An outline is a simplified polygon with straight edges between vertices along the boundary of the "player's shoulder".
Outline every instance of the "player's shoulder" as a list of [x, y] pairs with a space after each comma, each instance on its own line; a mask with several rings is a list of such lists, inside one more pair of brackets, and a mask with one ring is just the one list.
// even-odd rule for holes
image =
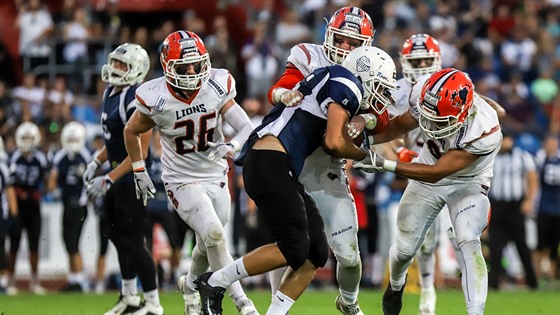
[[167, 88], [167, 84], [164, 76], [155, 79], [145, 82], [136, 88], [135, 92], [136, 98], [142, 105], [149, 107], [154, 107], [158, 98], [162, 95], [170, 94]]
[[465, 133], [461, 138], [462, 143], [467, 144], [472, 147], [474, 147], [481, 152], [492, 150], [500, 146], [502, 138], [501, 128], [496, 113], [486, 102], [479, 98], [475, 98], [473, 106], [469, 112], [466, 123], [466, 129], [462, 127], [459, 133]]
[[60, 164], [63, 159], [68, 155], [66, 150], [62, 149], [58, 149], [54, 154], [52, 158], [52, 162], [55, 166], [56, 165]]
[[307, 43], [303, 43], [295, 45], [291, 48], [289, 58], [288, 56], [288, 61], [297, 67], [301, 71], [310, 72], [318, 68], [328, 66], [332, 64], [326, 57], [324, 52], [324, 48], [320, 45]]
[[220, 98], [230, 93], [235, 87], [235, 81], [233, 77], [230, 72], [226, 69], [218, 68], [211, 68], [209, 77], [206, 83], [206, 85], [210, 87]]

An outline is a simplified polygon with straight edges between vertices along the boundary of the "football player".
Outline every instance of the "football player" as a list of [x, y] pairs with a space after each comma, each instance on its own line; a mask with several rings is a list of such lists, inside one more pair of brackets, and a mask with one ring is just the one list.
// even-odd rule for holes
[[[138, 44], [124, 43], [108, 54], [107, 64], [103, 66], [101, 74], [102, 80], [108, 84], [103, 96], [101, 122], [105, 144], [95, 155], [93, 160], [89, 163], [83, 176], [87, 189], [87, 194], [93, 199], [104, 197], [104, 208], [109, 230], [109, 238], [116, 247], [122, 278], [121, 292], [115, 305], [105, 315], [116, 315], [130, 313], [140, 315], [148, 314], [163, 315], [163, 309], [160, 305], [155, 266], [151, 256], [144, 243], [144, 229], [146, 210], [145, 205], [135, 198], [134, 178], [131, 172], [132, 166], [124, 145], [123, 130], [125, 125], [135, 111], [134, 100], [135, 91], [148, 73], [150, 62], [147, 52]], [[96, 170], [108, 160], [111, 168], [107, 174], [95, 177]], [[142, 138], [143, 151], [147, 154], [151, 132], [146, 132]], [[139, 277], [143, 288], [145, 301], [142, 301], [137, 291], [137, 276]]]
[[17, 200], [15, 190], [12, 184], [8, 166], [8, 156], [4, 150], [4, 146], [2, 137], [0, 137], [0, 292], [6, 293], [8, 285], [8, 271], [7, 269], [8, 265], [5, 244], [6, 244], [5, 240], [7, 229], [7, 220], [6, 213], [9, 213], [11, 217], [17, 217], [18, 209]]
[[38, 149], [41, 139], [40, 131], [37, 125], [31, 122], [24, 122], [16, 128], [15, 139], [17, 148], [10, 158], [10, 169], [13, 186], [16, 192], [18, 207], [17, 217], [11, 217], [15, 223], [11, 227], [9, 231], [10, 243], [10, 251], [8, 259], [9, 281], [7, 294], [17, 294], [15, 283], [15, 269], [16, 259], [19, 248], [22, 229], [26, 230], [29, 243], [29, 261], [31, 268], [30, 292], [40, 295], [45, 294], [46, 290], [40, 285], [38, 276], [39, 250], [39, 241], [41, 230], [41, 223], [40, 202], [42, 195], [41, 188], [44, 184], [48, 171], [48, 161], [46, 155]]
[[68, 254], [70, 271], [67, 286], [62, 289], [64, 291], [84, 291], [85, 279], [83, 272], [83, 266], [82, 257], [79, 251], [80, 238], [84, 222], [87, 216], [87, 198], [83, 181], [82, 176], [87, 164], [91, 159], [91, 155], [85, 147], [86, 131], [83, 125], [77, 122], [73, 121], [65, 125], [61, 132], [61, 139], [62, 149], [56, 152], [53, 157], [51, 170], [47, 185], [47, 189], [51, 194], [59, 190], [63, 205], [63, 215], [62, 220], [63, 240]]
[[[359, 286], [361, 281], [362, 267], [357, 238], [358, 229], [356, 208], [353, 197], [350, 193], [343, 160], [332, 157], [319, 148], [305, 160], [300, 180], [314, 199], [325, 222], [325, 232], [328, 243], [337, 260], [336, 275], [339, 286], [339, 296], [335, 299], [336, 307], [344, 314], [363, 314], [358, 303]], [[374, 28], [370, 17], [366, 12], [356, 7], [344, 7], [335, 12], [328, 23], [325, 35], [325, 42], [321, 45], [304, 43], [294, 46], [288, 59], [285, 71], [280, 79], [270, 89], [268, 94], [271, 104], [293, 106], [299, 103], [302, 96], [298, 90], [291, 90], [297, 83], [316, 69], [335, 64], [341, 64], [348, 54], [357, 47], [370, 46], [374, 38]], [[388, 113], [386, 109], [391, 101], [385, 97], [379, 97], [380, 103], [375, 107], [368, 108], [372, 113], [363, 114], [365, 124], [371, 132], [378, 132], [387, 122]], [[271, 284], [273, 297], [286, 268], [271, 272]]]
[[[168, 198], [181, 218], [195, 231], [197, 242], [192, 254], [193, 260], [188, 274], [180, 277], [178, 283], [184, 297], [186, 314], [200, 314], [200, 298], [193, 280], [208, 269], [217, 270], [234, 261], [227, 250], [224, 226], [228, 220], [231, 202], [227, 178], [228, 166], [226, 158], [232, 157], [254, 128], [247, 115], [234, 99], [237, 93], [234, 78], [226, 69], [211, 68], [209, 54], [199, 36], [189, 31], [176, 31], [167, 36], [163, 44], [160, 59], [165, 76], [144, 83], [136, 92], [136, 111], [125, 127], [125, 141], [133, 165], [137, 196], [146, 202], [147, 198], [152, 198], [155, 191], [153, 184], [147, 173], [139, 140], [141, 134], [157, 126], [161, 134], [162, 153], [161, 160], [163, 168], [162, 177]], [[238, 281], [228, 284], [228, 291], [240, 314], [258, 314], [251, 300], [247, 297]], [[236, 135], [225, 144], [222, 128], [223, 119], [235, 129]]]
[[243, 177], [247, 193], [255, 202], [273, 236], [275, 243], [260, 247], [214, 273], [205, 273], [197, 278], [198, 289], [201, 295], [204, 314], [222, 314], [221, 304], [224, 290], [233, 282], [246, 277], [270, 271], [280, 267], [289, 266], [266, 314], [286, 314], [308, 285], [318, 268], [324, 266], [328, 257], [328, 247], [322, 218], [312, 197], [305, 191], [304, 186], [299, 180], [307, 158], [320, 147], [334, 157], [361, 160], [373, 156], [369, 149], [357, 147], [351, 140], [346, 129], [347, 122], [362, 109], [370, 108], [387, 97], [390, 90], [395, 89], [395, 66], [388, 54], [376, 47], [358, 47], [347, 56], [343, 66], [335, 65], [316, 69], [294, 88], [304, 97], [299, 105], [292, 107], [278, 105], [264, 118], [263, 123], [252, 132], [236, 162], [243, 165]]
[[456, 240], [464, 262], [462, 282], [468, 314], [483, 314], [487, 293], [488, 280], [485, 261], [481, 251], [480, 236], [488, 223], [490, 204], [487, 195], [493, 173], [492, 167], [502, 139], [498, 117], [494, 109], [474, 92], [474, 86], [466, 73], [450, 68], [437, 71], [431, 75], [422, 86], [415, 85], [412, 90], [420, 89], [418, 102], [412, 105], [408, 111], [391, 120], [385, 131], [372, 137], [372, 143], [383, 143], [394, 139], [420, 126], [425, 142], [416, 159], [411, 163], [386, 160], [376, 154], [370, 165], [360, 161], [354, 162], [354, 167], [368, 171], [391, 171], [400, 176], [411, 179], [399, 204], [396, 243], [390, 248], [390, 282], [383, 296], [383, 314], [399, 314], [401, 309], [407, 269], [421, 246], [428, 231], [442, 208], [447, 205], [451, 220], [456, 233]]

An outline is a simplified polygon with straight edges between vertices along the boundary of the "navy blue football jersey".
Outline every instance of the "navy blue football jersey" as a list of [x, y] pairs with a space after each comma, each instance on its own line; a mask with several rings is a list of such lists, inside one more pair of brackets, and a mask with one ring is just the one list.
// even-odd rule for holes
[[83, 183], [82, 177], [88, 163], [91, 159], [91, 156], [88, 150], [84, 148], [76, 154], [67, 152], [65, 149], [61, 149], [54, 154], [52, 169], [58, 171], [58, 180], [57, 185], [61, 190], [63, 200], [74, 199], [78, 200], [83, 199], [80, 203], [81, 207], [86, 204], [85, 193], [85, 187]]
[[293, 169], [298, 176], [301, 172], [305, 159], [321, 145], [326, 130], [328, 105], [334, 102], [346, 109], [350, 118], [357, 114], [360, 108], [363, 92], [362, 84], [350, 71], [339, 65], [331, 66], [317, 69], [297, 85], [297, 89], [305, 96], [299, 106], [287, 107], [281, 105], [275, 106], [271, 112], [265, 117], [261, 125], [253, 131], [243, 149], [236, 163], [240, 166], [249, 144], [266, 135], [274, 135], [280, 140], [287, 152]]

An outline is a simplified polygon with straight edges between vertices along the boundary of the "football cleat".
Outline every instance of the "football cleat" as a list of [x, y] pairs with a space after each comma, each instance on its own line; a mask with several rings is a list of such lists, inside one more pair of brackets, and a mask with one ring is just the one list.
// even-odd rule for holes
[[145, 301], [144, 300], [141, 304], [139, 309], [133, 312], [129, 313], [125, 313], [125, 315], [163, 315], [164, 313], [163, 307], [160, 305], [155, 305], [149, 302]]
[[113, 307], [103, 315], [117, 315], [133, 313], [141, 308], [141, 297], [134, 295], [128, 295], [124, 296], [121, 294], [119, 294], [119, 298], [117, 302]]
[[388, 285], [383, 296], [382, 307], [384, 315], [399, 315], [402, 308], [402, 298], [406, 281], [404, 286], [398, 291], [393, 290], [390, 283]]
[[253, 303], [250, 299], [246, 299], [241, 301], [238, 305], [236, 305], [237, 310], [240, 315], [259, 315], [259, 314]]
[[207, 315], [222, 315], [223, 310], [222, 307], [222, 302], [226, 289], [221, 287], [214, 287], [208, 284], [208, 280], [213, 273], [211, 272], [207, 272], [197, 277], [195, 283], [199, 292], [201, 299], [202, 314]]
[[340, 295], [335, 299], [336, 307], [342, 314], [347, 315], [364, 315], [359, 306], [357, 301], [353, 304], [346, 304], [343, 300], [343, 299]]
[[418, 315], [435, 315], [436, 301], [436, 294], [435, 289], [432, 285], [431, 287], [421, 289], [420, 300], [419, 306]]
[[185, 307], [185, 315], [201, 315], [201, 302], [200, 295], [197, 291], [193, 291], [188, 288], [187, 283], [187, 275], [182, 275], [178, 281], [178, 286], [183, 296]]
[[30, 289], [31, 292], [36, 295], [44, 295], [48, 292], [47, 291], [45, 288], [38, 284], [35, 284], [31, 286]]

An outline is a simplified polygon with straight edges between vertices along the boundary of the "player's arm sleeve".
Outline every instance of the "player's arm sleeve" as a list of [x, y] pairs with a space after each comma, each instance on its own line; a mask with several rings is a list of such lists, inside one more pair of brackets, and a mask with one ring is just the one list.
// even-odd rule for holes
[[271, 104], [276, 105], [273, 99], [273, 93], [275, 89], [280, 88], [291, 89], [299, 82], [304, 79], [304, 77], [300, 70], [295, 67], [292, 63], [288, 62], [288, 63], [284, 72], [278, 81], [269, 89], [268, 94], [268, 99]]
[[152, 108], [144, 99], [139, 93], [136, 93], [134, 103], [136, 110], [137, 110], [141, 113], [146, 115], [150, 117], [152, 116]]
[[235, 104], [228, 109], [223, 115], [225, 121], [235, 130], [236, 134], [230, 141], [237, 152], [248, 138], [254, 128], [251, 122], [246, 113], [239, 105], [235, 103]]

